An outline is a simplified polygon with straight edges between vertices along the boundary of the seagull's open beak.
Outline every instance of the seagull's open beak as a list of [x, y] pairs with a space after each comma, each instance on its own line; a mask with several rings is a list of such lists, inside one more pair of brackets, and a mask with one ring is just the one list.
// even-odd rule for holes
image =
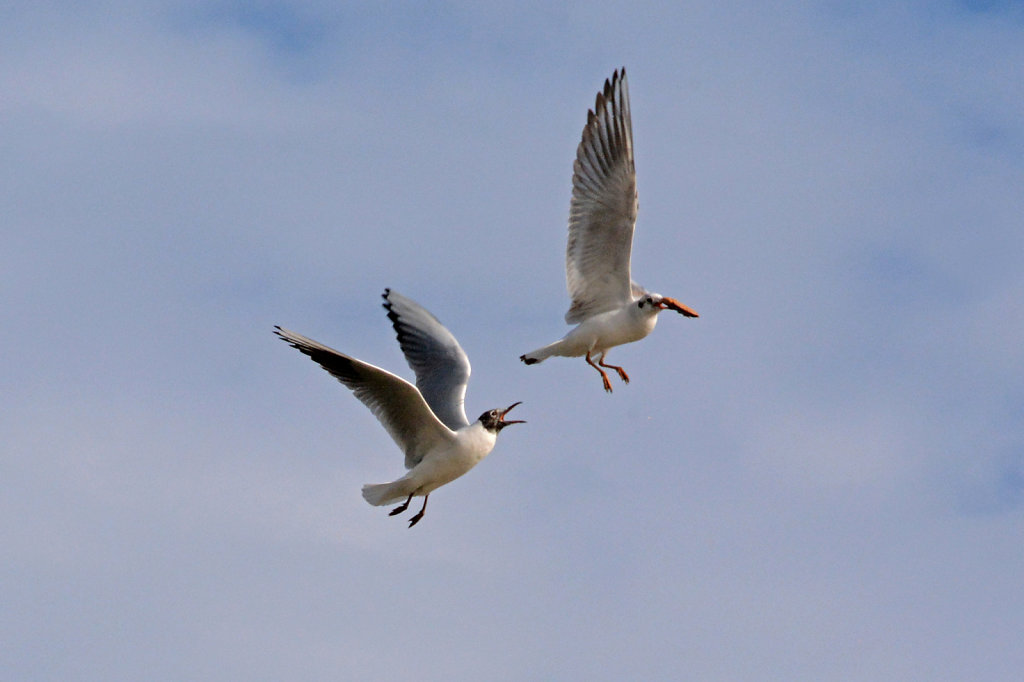
[[663, 297], [660, 303], [658, 303], [658, 307], [663, 310], [666, 309], [671, 309], [685, 316], [695, 318], [699, 317], [698, 313], [691, 308], [682, 304], [674, 299], [667, 297]]
[[500, 423], [502, 427], [512, 424], [523, 423], [527, 423], [522, 420], [509, 420], [507, 421], [504, 419], [505, 415], [518, 405], [521, 404], [521, 401], [514, 403], [507, 408], [501, 411], [499, 415]]

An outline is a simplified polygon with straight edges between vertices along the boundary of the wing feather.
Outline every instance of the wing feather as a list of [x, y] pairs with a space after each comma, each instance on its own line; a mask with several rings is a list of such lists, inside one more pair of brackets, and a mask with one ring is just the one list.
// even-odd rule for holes
[[390, 289], [385, 289], [383, 296], [388, 314], [398, 338], [399, 343], [408, 363], [416, 375], [416, 386], [435, 415], [450, 429], [456, 430], [468, 424], [464, 406], [465, 395], [471, 371], [470, 361], [453, 335], [430, 312], [414, 301]]
[[619, 307], [631, 301], [630, 255], [637, 210], [636, 182], [628, 91], [625, 70], [621, 69], [605, 82], [603, 91], [597, 94], [594, 110], [589, 110], [574, 164], [573, 184], [566, 258], [567, 289], [573, 301], [565, 317], [567, 323], [574, 324], [588, 317]]
[[280, 327], [275, 327], [278, 336], [317, 363], [351, 390], [355, 396], [369, 408], [405, 454], [405, 466], [410, 469], [421, 461], [422, 457], [433, 448], [454, 438], [454, 433], [435, 416], [416, 387], [405, 380], [385, 370], [346, 355], [313, 340]]

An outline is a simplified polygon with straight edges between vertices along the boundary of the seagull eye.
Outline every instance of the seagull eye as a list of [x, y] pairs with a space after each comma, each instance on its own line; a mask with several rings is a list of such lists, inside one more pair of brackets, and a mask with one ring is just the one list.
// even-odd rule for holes
[[644, 301], [642, 300], [641, 299], [638, 303], [638, 308], [642, 309], [644, 305]]

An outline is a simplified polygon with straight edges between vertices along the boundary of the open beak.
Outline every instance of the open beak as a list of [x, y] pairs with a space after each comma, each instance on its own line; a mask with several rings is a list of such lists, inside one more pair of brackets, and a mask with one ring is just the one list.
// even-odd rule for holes
[[685, 316], [695, 318], [699, 317], [698, 313], [691, 308], [682, 304], [674, 299], [664, 296], [658, 306], [661, 310], [668, 309], [673, 310]]
[[499, 415], [500, 423], [502, 427], [512, 424], [523, 423], [527, 423], [522, 420], [509, 420], [507, 421], [504, 419], [505, 415], [518, 405], [521, 404], [521, 401], [514, 403], [507, 408], [501, 411]]

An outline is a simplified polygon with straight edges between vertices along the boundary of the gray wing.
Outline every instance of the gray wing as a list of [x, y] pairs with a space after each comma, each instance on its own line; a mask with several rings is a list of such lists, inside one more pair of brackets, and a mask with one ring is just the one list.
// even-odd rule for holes
[[292, 346], [315, 361], [342, 383], [353, 391], [354, 395], [367, 406], [388, 432], [405, 454], [405, 467], [411, 468], [420, 462], [424, 455], [438, 445], [454, 438], [454, 434], [435, 416], [416, 388], [407, 381], [385, 370], [346, 355], [308, 338], [280, 327], [275, 327], [277, 335]]
[[471, 369], [468, 358], [453, 335], [430, 313], [416, 302], [390, 289], [385, 289], [383, 296], [385, 300], [384, 306], [393, 325], [402, 351], [415, 374], [417, 388], [438, 419], [452, 430], [456, 430], [468, 424], [464, 406], [464, 400]]
[[631, 301], [630, 259], [632, 239], [637, 213], [637, 198], [631, 123], [626, 75], [624, 68], [605, 81], [603, 92], [597, 94], [594, 110], [589, 111], [574, 165], [573, 183], [566, 262], [567, 287], [573, 303], [565, 316], [566, 323], [573, 324], [593, 315], [617, 308]]

